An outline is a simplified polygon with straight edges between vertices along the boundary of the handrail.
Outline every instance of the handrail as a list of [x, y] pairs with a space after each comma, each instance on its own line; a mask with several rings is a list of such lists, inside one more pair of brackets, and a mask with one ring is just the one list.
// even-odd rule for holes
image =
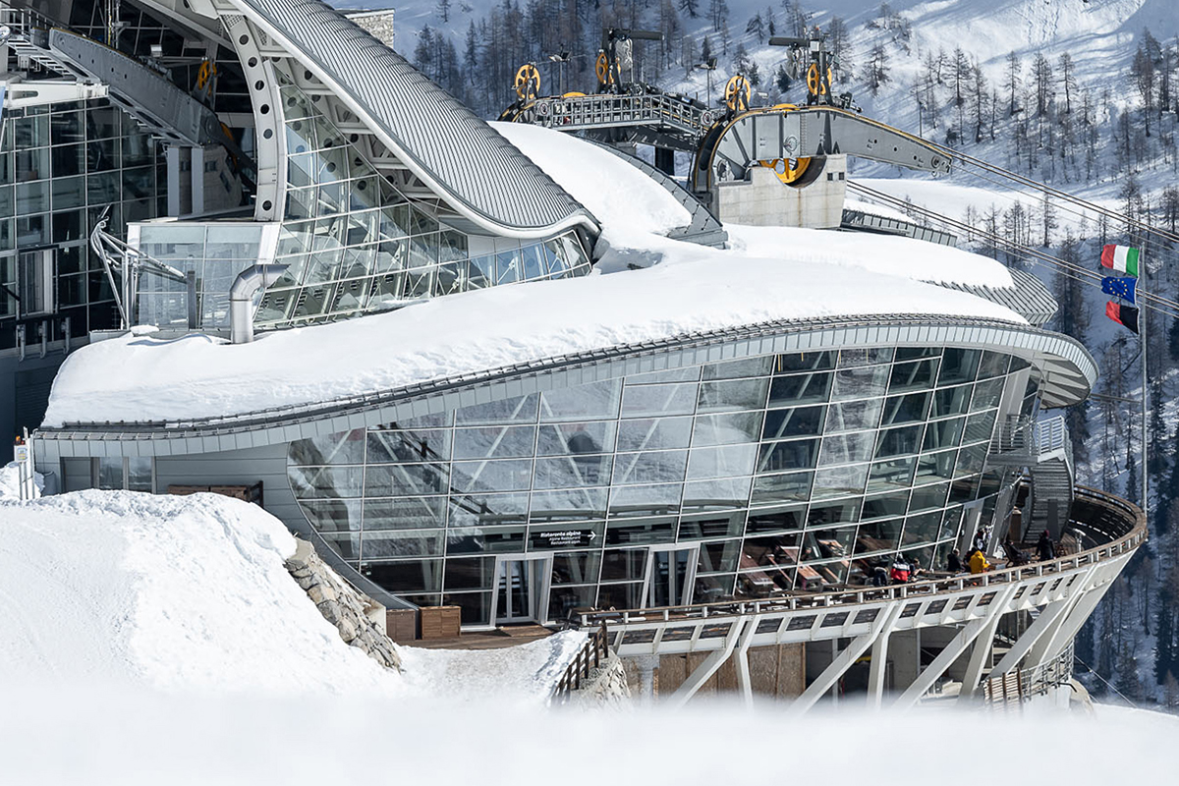
[[603, 620], [599, 627], [590, 634], [586, 642], [578, 652], [573, 662], [569, 665], [549, 696], [549, 704], [564, 704], [568, 702], [573, 691], [580, 690], [583, 679], [588, 679], [592, 669], [599, 668], [602, 661], [608, 659], [609, 655], [607, 625]]
[[[586, 611], [577, 613], [572, 623], [578, 627], [596, 626], [607, 621], [617, 624], [695, 619], [816, 609], [961, 592], [968, 588], [998, 586], [1044, 576], [1051, 576], [1115, 558], [1141, 545], [1148, 538], [1146, 518], [1140, 508], [1123, 499], [1092, 488], [1077, 486], [1073, 514], [1090, 504], [1102, 507], [1106, 515], [1089, 522], [1070, 517], [1070, 526], [1094, 539], [1103, 538], [1103, 542], [1091, 548], [1044, 562], [1037, 562], [974, 575], [969, 574], [903, 584], [823, 593], [798, 593], [776, 598], [612, 611]], [[1124, 523], [1125, 527], [1116, 527], [1118, 521]]]
[[1035, 696], [1046, 694], [1052, 689], [1065, 684], [1072, 678], [1074, 655], [1074, 645], [1071, 641], [1068, 646], [1055, 658], [1044, 664], [987, 678], [982, 683], [984, 701], [988, 704], [998, 706], [1015, 703], [1021, 704]]

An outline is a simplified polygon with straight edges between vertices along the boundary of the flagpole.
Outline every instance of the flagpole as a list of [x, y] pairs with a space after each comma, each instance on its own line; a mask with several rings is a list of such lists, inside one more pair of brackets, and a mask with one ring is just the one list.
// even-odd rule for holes
[[[1139, 280], [1138, 285], [1143, 305], [1139, 310], [1139, 333], [1141, 348], [1142, 382], [1141, 408], [1142, 424], [1142, 452], [1140, 462], [1141, 486], [1141, 507], [1144, 515], [1148, 513], [1148, 472], [1147, 465], [1148, 449], [1147, 426], [1148, 396], [1148, 368], [1147, 357], [1148, 343], [1146, 296], [1146, 264], [1140, 251], [1139, 266]], [[1145, 241], [1141, 250], [1145, 251]]]

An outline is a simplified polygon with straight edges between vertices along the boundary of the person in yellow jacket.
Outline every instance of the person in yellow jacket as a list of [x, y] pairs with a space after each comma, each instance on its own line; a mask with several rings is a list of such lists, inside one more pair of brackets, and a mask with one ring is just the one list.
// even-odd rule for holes
[[980, 574], [988, 570], [992, 567], [981, 550], [976, 549], [971, 556], [969, 560], [969, 568], [972, 575]]

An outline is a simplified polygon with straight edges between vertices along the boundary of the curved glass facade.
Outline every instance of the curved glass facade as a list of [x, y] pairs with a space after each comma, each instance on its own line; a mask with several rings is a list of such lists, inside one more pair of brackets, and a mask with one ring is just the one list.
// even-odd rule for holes
[[281, 89], [285, 130], [286, 203], [275, 262], [290, 266], [285, 275], [265, 292], [255, 319], [257, 327], [277, 328], [326, 321], [373, 310], [382, 310], [415, 300], [522, 281], [582, 275], [590, 271], [589, 257], [572, 231], [540, 243], [471, 235], [445, 225], [409, 200], [375, 170], [324, 113], [321, 96], [309, 96], [283, 76]]
[[993, 513], [998, 492], [1014, 479], [983, 465], [999, 420], [1032, 416], [1038, 390], [1025, 360], [994, 352], [957, 348], [883, 349], [831, 351], [762, 357], [631, 377], [531, 395], [422, 418], [291, 443], [288, 479], [309, 521], [345, 559], [386, 589], [419, 605], [460, 604], [467, 624], [493, 623], [512, 602], [504, 588], [525, 584], [529, 566], [541, 566], [530, 590], [541, 599], [533, 618], [560, 618], [576, 606], [629, 608], [777, 594], [860, 583], [900, 551], [928, 566], [948, 551], [962, 529]]

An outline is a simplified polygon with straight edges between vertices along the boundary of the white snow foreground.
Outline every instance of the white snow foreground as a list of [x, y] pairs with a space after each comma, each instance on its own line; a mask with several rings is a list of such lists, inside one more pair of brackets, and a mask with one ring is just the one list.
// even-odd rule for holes
[[[260, 694], [279, 696], [324, 694], [375, 697], [485, 697], [541, 705], [584, 641], [583, 633], [569, 632], [508, 650], [457, 653], [406, 649], [402, 675], [383, 668], [360, 651], [345, 644], [287, 572], [283, 561], [295, 551], [295, 540], [279, 521], [257, 506], [217, 495], [168, 496], [129, 492], [85, 491], [20, 503], [0, 493], [0, 608], [0, 695], [28, 685], [213, 695]], [[10, 467], [0, 469], [0, 490], [14, 472]]]
[[[264, 334], [251, 344], [235, 345], [199, 333], [172, 340], [134, 334], [90, 345], [69, 356], [56, 379], [43, 425], [57, 428], [69, 423], [137, 422], [229, 417], [279, 407], [319, 403], [549, 358], [768, 321], [891, 315], [983, 317], [1023, 325], [1027, 321], [1008, 309], [972, 295], [924, 283], [928, 281], [1010, 287], [1010, 274], [995, 260], [919, 241], [810, 230], [729, 226], [732, 249], [720, 250], [672, 240], [658, 234], [681, 208], [662, 188], [613, 155], [560, 133], [530, 127], [512, 128], [510, 135], [601, 218], [613, 251], [595, 274], [583, 278], [527, 283], [454, 295], [386, 313], [326, 325]], [[602, 274], [602, 269], [625, 268], [629, 259], [651, 267]]]

